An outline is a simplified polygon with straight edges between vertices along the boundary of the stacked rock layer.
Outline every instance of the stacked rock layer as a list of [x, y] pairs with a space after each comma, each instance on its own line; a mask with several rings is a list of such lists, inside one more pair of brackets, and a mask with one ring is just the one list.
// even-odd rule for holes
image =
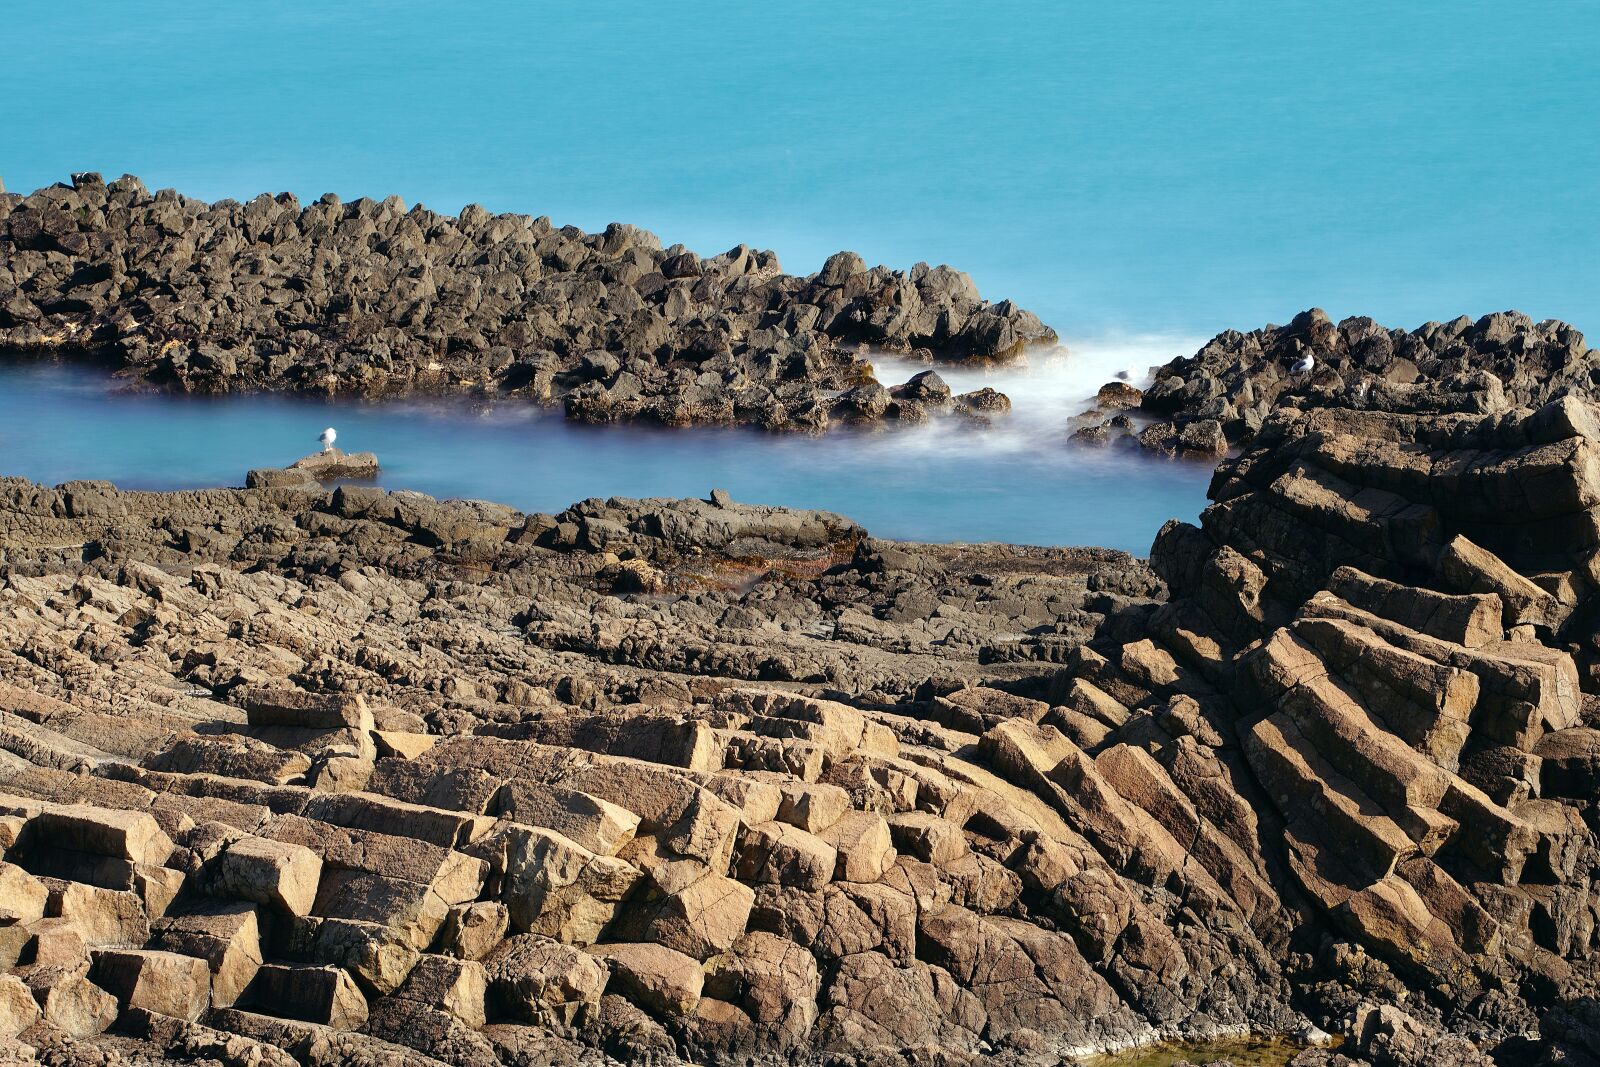
[[1200, 527], [1169, 523], [1145, 566], [1113, 552], [879, 543], [839, 516], [703, 501], [587, 501], [556, 517], [378, 490], [291, 485], [169, 494], [122, 493], [102, 483], [6, 484], [0, 510], [0, 846], [0, 1029], [44, 1058], [165, 1056], [239, 1063], [537, 1063], [591, 1060], [1054, 1063], [1164, 1034], [1343, 1031], [1347, 1052], [1306, 1051], [1298, 1063], [1591, 1062], [1594, 1031], [1596, 682], [1591, 606], [1600, 506], [1600, 442], [1589, 410], [1572, 400], [1509, 416], [1384, 417], [1332, 411], [1278, 415], [1218, 475]]

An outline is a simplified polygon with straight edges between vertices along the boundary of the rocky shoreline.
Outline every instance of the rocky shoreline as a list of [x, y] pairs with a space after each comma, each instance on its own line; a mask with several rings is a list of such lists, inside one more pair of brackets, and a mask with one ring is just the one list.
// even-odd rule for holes
[[1516, 311], [1430, 323], [1412, 331], [1385, 328], [1366, 317], [1350, 317], [1336, 324], [1317, 307], [1297, 315], [1288, 326], [1270, 325], [1247, 334], [1232, 330], [1219, 334], [1194, 354], [1152, 369], [1150, 384], [1143, 391], [1118, 380], [1102, 387], [1094, 405], [1073, 419], [1073, 442], [1099, 446], [1123, 442], [1164, 454], [1213, 459], [1252, 441], [1275, 410], [1328, 408], [1398, 414], [1496, 413], [1540, 406], [1567, 395], [1590, 397], [1600, 385], [1600, 351], [1588, 348], [1582, 333], [1563, 321], [1534, 319]]
[[614, 224], [596, 235], [523, 215], [494, 215], [473, 204], [454, 217], [390, 199], [344, 202], [330, 194], [303, 206], [290, 194], [208, 204], [165, 189], [152, 194], [131, 175], [106, 183], [94, 173], [26, 195], [0, 193], [0, 353], [101, 360], [142, 385], [192, 392], [276, 391], [373, 397], [426, 393], [520, 398], [543, 404], [562, 403], [571, 418], [593, 422], [644, 420], [673, 425], [728, 423], [818, 432], [837, 422], [922, 419], [945, 408], [982, 420], [1005, 400], [985, 390], [964, 399], [913, 384], [892, 391], [874, 378], [868, 348], [934, 361], [1001, 360], [1056, 336], [1032, 314], [1007, 301], [985, 302], [968, 275], [944, 266], [894, 271], [841, 251], [810, 277], [783, 274], [775, 254], [742, 245], [706, 259], [633, 226]]
[[1300, 1052], [1297, 1067], [1600, 1063], [1595, 981], [1600, 763], [1600, 438], [1595, 412], [1570, 395], [1534, 411], [1411, 414], [1330, 408], [1273, 411], [1217, 473], [1200, 525], [1167, 524], [1146, 563], [1112, 550], [886, 543], [842, 516], [707, 500], [586, 500], [555, 516], [256, 471], [248, 488], [139, 494], [96, 483], [0, 482], [0, 1034], [22, 1062], [293, 1064], [580, 1063], [1056, 1064], [1159, 1036], [1330, 1032], [1346, 1046]]

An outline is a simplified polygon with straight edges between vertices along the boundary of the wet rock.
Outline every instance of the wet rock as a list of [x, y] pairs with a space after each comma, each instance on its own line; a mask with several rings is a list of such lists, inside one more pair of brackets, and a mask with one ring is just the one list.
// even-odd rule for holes
[[890, 390], [892, 396], [897, 399], [912, 401], [924, 405], [937, 407], [948, 404], [952, 398], [952, 393], [949, 387], [936, 371], [928, 370], [915, 374], [905, 383]]
[[957, 409], [972, 414], [991, 415], [1008, 413], [1011, 409], [1011, 403], [1008, 397], [990, 387], [983, 387], [977, 390], [956, 396], [953, 401]]
[[1106, 410], [1115, 410], [1138, 407], [1142, 401], [1143, 395], [1141, 391], [1126, 382], [1114, 381], [1101, 387], [1096, 396], [1096, 403], [1099, 408]]

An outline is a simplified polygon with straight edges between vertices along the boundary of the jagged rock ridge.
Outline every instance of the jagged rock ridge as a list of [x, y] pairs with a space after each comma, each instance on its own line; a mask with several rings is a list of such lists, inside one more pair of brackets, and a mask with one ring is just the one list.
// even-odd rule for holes
[[[1412, 331], [1386, 328], [1363, 316], [1333, 323], [1320, 308], [1298, 314], [1287, 326], [1269, 326], [1245, 334], [1232, 329], [1218, 335], [1193, 355], [1179, 357], [1153, 370], [1153, 382], [1142, 392], [1120, 382], [1109, 383], [1099, 394], [1096, 407], [1079, 417], [1075, 440], [1097, 445], [1127, 438], [1152, 451], [1207, 457], [1219, 456], [1253, 438], [1273, 412], [1281, 408], [1312, 409], [1328, 407], [1405, 414], [1456, 413], [1490, 414], [1540, 406], [1567, 394], [1588, 397], [1600, 382], [1600, 352], [1587, 347], [1583, 334], [1564, 321], [1539, 321], [1514, 311], [1426, 324]], [[1110, 413], [1135, 407], [1140, 418]], [[1309, 358], [1309, 370], [1294, 370]]]
[[1079, 1049], [1172, 1034], [1324, 1027], [1352, 1038], [1345, 1053], [1305, 1052], [1301, 1065], [1594, 1061], [1596, 678], [1591, 616], [1600, 476], [1593, 413], [1571, 398], [1533, 413], [1415, 417], [1330, 410], [1278, 414], [1218, 476], [1201, 525], [1168, 524], [1144, 566], [1113, 552], [878, 543], [842, 517], [706, 501], [587, 501], [556, 517], [366, 489], [295, 486], [173, 494], [120, 493], [101, 483], [5, 484], [0, 602], [0, 874], [20, 904], [0, 925], [16, 957], [0, 988], [31, 1047], [101, 1049], [106, 1026], [174, 1056], [206, 1048], [307, 1065], [338, 1055], [481, 1064], [617, 1059], [894, 1063], [932, 1047], [943, 1062], [1055, 1063]]
[[648, 419], [673, 424], [721, 422], [821, 430], [832, 421], [924, 417], [923, 404], [889, 397], [855, 348], [864, 344], [945, 359], [1002, 358], [1055, 334], [1013, 303], [983, 301], [968, 275], [945, 267], [871, 268], [854, 253], [840, 252], [809, 278], [784, 275], [774, 254], [742, 246], [706, 260], [635, 227], [614, 224], [598, 235], [470, 205], [454, 218], [391, 199], [342, 202], [331, 194], [303, 207], [291, 194], [209, 204], [164, 189], [153, 195], [133, 176], [106, 183], [85, 173], [27, 196], [0, 193], [0, 350], [98, 357], [151, 384], [204, 392], [278, 390], [375, 396], [409, 392], [467, 392], [565, 402], [570, 417], [593, 421]]

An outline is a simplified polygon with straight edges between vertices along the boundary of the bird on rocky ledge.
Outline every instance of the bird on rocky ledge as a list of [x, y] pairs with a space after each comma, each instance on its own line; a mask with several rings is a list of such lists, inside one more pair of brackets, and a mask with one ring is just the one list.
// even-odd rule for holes
[[328, 427], [319, 435], [318, 440], [322, 447], [323, 452], [331, 451], [337, 436], [336, 430], [332, 427]]
[[1303, 357], [1291, 366], [1290, 370], [1290, 374], [1295, 377], [1302, 377], [1310, 374], [1315, 365], [1315, 360], [1312, 354], [1307, 352]]

